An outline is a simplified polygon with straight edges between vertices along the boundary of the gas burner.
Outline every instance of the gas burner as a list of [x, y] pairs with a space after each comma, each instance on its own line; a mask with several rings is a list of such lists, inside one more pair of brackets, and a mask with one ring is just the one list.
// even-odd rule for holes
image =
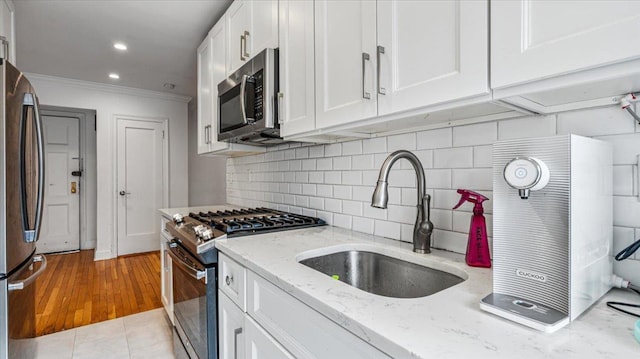
[[228, 210], [212, 212], [189, 213], [189, 217], [193, 219], [225, 233], [230, 237], [292, 229], [304, 228], [325, 225], [326, 222], [317, 218], [261, 207], [257, 208], [252, 208]]

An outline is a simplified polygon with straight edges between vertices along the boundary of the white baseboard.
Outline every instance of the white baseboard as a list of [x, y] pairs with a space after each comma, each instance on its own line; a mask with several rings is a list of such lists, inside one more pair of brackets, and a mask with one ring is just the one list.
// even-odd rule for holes
[[112, 255], [111, 251], [107, 251], [105, 250], [103, 251], [96, 251], [94, 257], [94, 261], [103, 260], [114, 258], [116, 257]]

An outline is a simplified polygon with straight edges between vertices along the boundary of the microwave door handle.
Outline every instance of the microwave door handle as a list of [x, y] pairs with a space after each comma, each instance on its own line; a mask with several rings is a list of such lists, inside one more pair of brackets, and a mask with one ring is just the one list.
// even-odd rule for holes
[[248, 75], [243, 75], [241, 80], [240, 97], [240, 103], [243, 121], [243, 122], [246, 126], [248, 123], [248, 119], [246, 113], [246, 99], [245, 101], [246, 95], [246, 85], [248, 81], [249, 77]]
[[[37, 97], [32, 93], [26, 93], [23, 100], [21, 146], [20, 160], [21, 166], [21, 192], [24, 238], [24, 242], [31, 243], [36, 241], [39, 233], [42, 217], [44, 194], [44, 178], [45, 174], [44, 161], [44, 140], [42, 124], [39, 112]], [[32, 107], [36, 134], [37, 155], [38, 159], [37, 178], [38, 182], [37, 189], [37, 194], [34, 223], [32, 229], [29, 222], [30, 215], [28, 210], [27, 195], [26, 163], [27, 129], [27, 119], [26, 112], [28, 107]]]

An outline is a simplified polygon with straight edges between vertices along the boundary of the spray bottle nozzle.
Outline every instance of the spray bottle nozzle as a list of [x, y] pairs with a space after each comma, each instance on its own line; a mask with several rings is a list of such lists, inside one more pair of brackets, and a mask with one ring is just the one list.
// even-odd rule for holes
[[456, 209], [464, 203], [468, 201], [475, 204], [474, 209], [477, 207], [482, 208], [482, 202], [489, 199], [485, 196], [479, 193], [470, 190], [464, 189], [457, 189], [457, 193], [461, 194], [461, 198], [457, 205], [452, 209]]

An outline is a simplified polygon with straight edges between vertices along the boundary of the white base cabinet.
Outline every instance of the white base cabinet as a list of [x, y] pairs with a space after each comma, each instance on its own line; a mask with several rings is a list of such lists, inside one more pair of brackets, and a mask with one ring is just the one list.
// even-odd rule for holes
[[172, 259], [168, 252], [168, 243], [171, 239], [171, 238], [165, 227], [166, 223], [170, 220], [162, 216], [161, 215], [160, 246], [161, 250], [160, 254], [161, 260], [161, 299], [165, 310], [172, 324], [174, 323], [173, 310], [172, 265]]
[[[230, 269], [219, 273], [219, 313], [220, 351], [222, 359], [251, 358], [315, 358], [388, 359], [388, 356], [330, 320], [253, 272], [245, 268], [222, 253], [219, 256], [220, 267]], [[246, 303], [246, 313], [239, 307], [240, 303]], [[234, 300], [228, 297], [226, 293], [232, 293]], [[247, 286], [243, 290], [237, 286]]]

